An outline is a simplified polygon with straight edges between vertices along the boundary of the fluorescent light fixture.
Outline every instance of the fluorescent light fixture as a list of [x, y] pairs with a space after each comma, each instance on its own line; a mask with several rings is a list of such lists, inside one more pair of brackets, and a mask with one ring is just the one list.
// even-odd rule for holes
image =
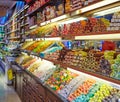
[[63, 22], [58, 23], [60, 24], [67, 24], [80, 21], [82, 20], [86, 20], [88, 18], [82, 17], [78, 17], [80, 18], [71, 19], [67, 21]]
[[61, 37], [54, 37], [52, 38], [41, 38], [41, 40], [51, 40], [60, 41], [61, 39]]
[[55, 22], [66, 18], [69, 16], [67, 15], [64, 15], [60, 16], [51, 20], [51, 22]]
[[[50, 38], [38, 38], [34, 39], [37, 41], [44, 40], [51, 40], [60, 41], [61, 39], [61, 37], [52, 37]], [[26, 41], [33, 41], [33, 39], [26, 39]]]
[[116, 2], [120, 1], [120, 0], [105, 0], [100, 2], [99, 2], [89, 6], [82, 8], [81, 11], [83, 13], [94, 9], [108, 5]]
[[120, 11], [120, 6], [116, 7], [102, 11], [101, 11], [93, 14], [96, 16], [100, 16], [109, 14]]
[[41, 22], [41, 26], [43, 26], [52, 22], [52, 23], [66, 18], [69, 16], [67, 15], [63, 15], [58, 17], [57, 17], [53, 19], [46, 21], [42, 23]]
[[46, 22], [42, 22], [44, 23], [41, 23], [41, 27], [42, 26], [46, 25]]
[[35, 26], [31, 26], [30, 29], [33, 29], [37, 27], [37, 25], [33, 25]]
[[81, 9], [77, 10], [71, 13], [71, 16], [73, 16], [77, 15], [81, 13]]
[[25, 41], [33, 41], [33, 39], [25, 39]]
[[111, 39], [115, 40], [119, 40], [120, 38], [120, 34], [116, 33], [114, 34], [106, 34], [108, 35], [104, 34], [100, 35], [95, 34], [97, 35], [93, 35], [85, 36], [86, 35], [82, 36], [77, 36], [76, 35], [75, 40], [95, 40], [93, 39], [98, 40], [111, 40]]

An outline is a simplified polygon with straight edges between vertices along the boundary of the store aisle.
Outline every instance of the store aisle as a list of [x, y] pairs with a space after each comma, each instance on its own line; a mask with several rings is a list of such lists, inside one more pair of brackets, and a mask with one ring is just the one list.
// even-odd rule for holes
[[6, 85], [5, 83], [5, 79], [3, 75], [1, 73], [0, 75], [0, 102], [21, 102], [18, 96], [12, 87]]

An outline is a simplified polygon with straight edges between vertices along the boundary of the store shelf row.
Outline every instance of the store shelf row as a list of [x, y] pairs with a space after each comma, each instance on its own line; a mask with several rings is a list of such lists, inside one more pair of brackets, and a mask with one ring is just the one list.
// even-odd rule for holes
[[[36, 94], [35, 95], [36, 91], [38, 96], [38, 94], [42, 96], [43, 96], [43, 94], [48, 93], [47, 91], [51, 92], [49, 93], [49, 97], [51, 101], [64, 102], [69, 102], [72, 97], [71, 95], [74, 95], [75, 97], [73, 98], [75, 101], [76, 96], [76, 94], [75, 93], [80, 87], [84, 90], [85, 89], [83, 89], [86, 84], [83, 84], [87, 82], [89, 85], [89, 80], [90, 82], [96, 80], [95, 83], [95, 85], [101, 83], [100, 85], [106, 86], [106, 85], [110, 86], [111, 87], [119, 89], [119, 84], [112, 83], [108, 81], [108, 82], [98, 79], [100, 78], [95, 78], [88, 74], [84, 75], [85, 72], [79, 73], [80, 76], [78, 77], [72, 78], [74, 79], [72, 81], [68, 80], [71, 78], [70, 75], [72, 76], [74, 72], [75, 73], [77, 74], [78, 73], [74, 71], [76, 70], [70, 70], [71, 69], [69, 67], [66, 71], [66, 69], [62, 69], [65, 67], [55, 65], [58, 69], [52, 73], [53, 68], [51, 71], [48, 71], [49, 74], [46, 74], [45, 74], [44, 78], [47, 78], [43, 82], [42, 80], [41, 73], [43, 76], [44, 72], [42, 74], [43, 68], [45, 71], [47, 67], [43, 66], [46, 65], [49, 63], [49, 61], [47, 61], [48, 63], [44, 63], [44, 61], [46, 62], [46, 59], [37, 58], [33, 56], [28, 56], [27, 58], [27, 55], [21, 54], [16, 61], [15, 64], [16, 65], [24, 72], [21, 75], [24, 77], [21, 77], [23, 82], [23, 87], [22, 92], [24, 92], [23, 96], [25, 96], [21, 99], [26, 100], [32, 100], [31, 95], [33, 98]], [[38, 87], [39, 85], [41, 88], [40, 92], [39, 94]], [[48, 96], [46, 96], [44, 97], [41, 98], [44, 99], [48, 98]], [[37, 61], [34, 62], [31, 62], [33, 59]], [[89, 93], [88, 91], [85, 93], [89, 94], [90, 90], [89, 89]], [[93, 96], [96, 97], [96, 95], [94, 95], [90, 97], [94, 98], [93, 97]], [[48, 75], [49, 75], [50, 73], [50, 75], [48, 79], [47, 76]], [[62, 89], [63, 90], [64, 93], [61, 93]], [[81, 96], [81, 93], [77, 92], [79, 93], [79, 96]], [[98, 91], [98, 92], [102, 90], [97, 89]], [[31, 93], [30, 96], [26, 96], [30, 94], [28, 93]], [[71, 71], [72, 74], [69, 73], [69, 71]], [[65, 81], [66, 79], [67, 77], [67, 82]], [[32, 57], [31, 61], [29, 58], [31, 58]], [[94, 86], [94, 85], [91, 86], [93, 86], [92, 89]], [[86, 87], [85, 90], [87, 90]], [[97, 91], [94, 92], [97, 93]], [[99, 94], [98, 98], [100, 96]], [[90, 99], [91, 98], [87, 99], [90, 100]], [[100, 99], [103, 100], [103, 99], [104, 98]], [[68, 83], [70, 84], [66, 84], [67, 83]], [[84, 93], [83, 90], [82, 92]], [[29, 63], [29, 67], [28, 65]], [[37, 66], [37, 70], [36, 68]], [[36, 73], [37, 71], [38, 73]], [[40, 74], [38, 74], [39, 72]], [[79, 81], [78, 79], [79, 77]], [[70, 83], [68, 82], [70, 81]], [[106, 88], [108, 87], [104, 87]], [[42, 95], [40, 94], [42, 93]], [[85, 97], [84, 99], [86, 99]], [[24, 58], [26, 59], [23, 59]], [[23, 62], [20, 62], [21, 61]], [[61, 76], [62, 75], [64, 76]], [[93, 77], [93, 80], [92, 79]], [[61, 80], [62, 79], [64, 80]], [[66, 83], [63, 83], [64, 82]], [[79, 83], [81, 84], [78, 84]], [[73, 85], [75, 86], [72, 86]]]
[[[11, 19], [10, 19], [4, 24], [7, 25], [15, 18], [21, 14], [19, 13], [21, 13], [29, 7], [28, 5], [25, 5], [24, 8], [23, 8], [16, 13], [14, 13], [16, 14], [12, 16]], [[24, 16], [19, 18], [22, 18], [20, 19], [24, 18]], [[20, 20], [16, 21], [19, 22], [19, 21]]]
[[37, 53], [31, 52], [32, 51], [22, 50], [21, 48], [21, 52], [23, 52], [29, 55], [32, 55], [42, 59], [45, 60], [52, 62], [57, 65], [60, 65], [62, 67], [68, 69], [66, 68], [71, 68], [77, 71], [79, 71], [85, 73], [89, 75], [96, 76], [94, 77], [100, 78], [107, 81], [118, 84], [119, 85], [120, 84], [120, 80], [115, 79], [110, 77], [111, 76], [107, 76], [97, 72], [93, 72], [93, 71], [79, 68], [79, 67], [66, 64], [65, 64], [61, 61], [52, 60], [48, 58], [44, 58], [40, 57], [41, 56]]
[[[44, 26], [50, 24], [48, 23], [52, 23], [56, 22], [56, 19], [54, 22], [54, 19], [61, 18], [58, 20], [57, 21], [68, 20], [66, 19], [74, 17], [78, 15], [80, 15], [84, 16], [82, 15], [86, 16], [83, 14], [91, 11], [95, 11], [95, 10], [103, 7], [103, 10], [107, 8], [104, 6], [108, 6], [114, 3], [116, 4], [112, 7], [116, 7], [117, 4], [118, 6], [119, 0], [111, 1], [103, 0], [105, 1], [98, 0], [96, 1], [93, 3], [91, 3], [91, 4], [79, 9], [68, 12], [65, 13], [55, 17], [48, 19], [45, 21], [40, 22], [40, 24], [38, 24], [38, 28], [40, 26]], [[39, 11], [40, 7], [39, 9], [29, 13], [28, 15], [31, 16], [35, 16], [35, 13]], [[64, 18], [61, 17], [64, 16], [66, 15], [66, 17]]]

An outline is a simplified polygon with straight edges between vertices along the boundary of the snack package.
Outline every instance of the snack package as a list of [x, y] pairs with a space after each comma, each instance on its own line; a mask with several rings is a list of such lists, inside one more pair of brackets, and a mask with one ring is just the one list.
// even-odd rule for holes
[[64, 8], [64, 4], [62, 3], [58, 5], [57, 8], [56, 12], [57, 16], [59, 16], [63, 14], [64, 14], [65, 9]]

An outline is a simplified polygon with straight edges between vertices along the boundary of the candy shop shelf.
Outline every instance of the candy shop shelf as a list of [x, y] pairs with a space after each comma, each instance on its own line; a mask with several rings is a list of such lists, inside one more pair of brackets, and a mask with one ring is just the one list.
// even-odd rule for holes
[[60, 99], [61, 99], [61, 101], [65, 102], [69, 102], [64, 98], [59, 96], [58, 94], [45, 84], [41, 82], [39, 78], [34, 75], [30, 72], [22, 68], [23, 67], [16, 62], [13, 63], [13, 64], [18, 66], [18, 68], [19, 68], [29, 75], [41, 85], [46, 89], [48, 90], [46, 91], [50, 90], [48, 91], [53, 94]]
[[28, 74], [37, 81], [41, 84], [42, 84], [39, 79], [40, 78], [38, 78], [30, 72], [26, 70], [20, 65], [16, 62], [12, 62], [12, 64], [18, 66], [19, 69], [22, 70]]
[[55, 64], [61, 65], [60, 66], [65, 68], [69, 68], [82, 72], [96, 77], [109, 81], [117, 84], [120, 85], [120, 80], [115, 79], [108, 77], [110, 76], [105, 76], [99, 73], [95, 72], [88, 71], [83, 69], [81, 69], [77, 67], [65, 64], [64, 64], [61, 62], [52, 60], [45, 58], [42, 59], [47, 60], [54, 63]]
[[[104, 0], [100, 1], [102, 0], [98, 0], [94, 2], [89, 4], [90, 5], [87, 5], [81, 8], [70, 11], [63, 14], [63, 15], [68, 14], [72, 15], [71, 16], [71, 17], [75, 15], [73, 14], [77, 15], [88, 12], [93, 11], [100, 8], [103, 8], [104, 11], [104, 7], [105, 9], [107, 5], [108, 6], [112, 4], [116, 4], [119, 3], [119, 0], [109, 1], [111, 0]], [[41, 10], [41, 8], [42, 8], [50, 4], [54, 4], [56, 2], [53, 0], [52, 0], [48, 1], [48, 2], [37, 9], [29, 13], [28, 16], [33, 16], [31, 15], [37, 14], [35, 13]]]
[[[120, 80], [114, 79], [108, 76], [103, 75], [99, 73], [90, 71], [83, 69], [76, 67], [78, 66], [73, 66], [65, 64], [64, 65], [61, 61], [57, 61], [46, 58], [41, 58], [41, 59], [49, 61], [54, 63], [55, 64], [60, 65], [60, 66], [65, 68], [69, 68], [82, 72], [96, 77], [101, 79], [106, 80], [110, 82], [116, 83], [116, 84], [120, 85]], [[31, 51], [21, 50], [23, 52], [28, 54], [29, 55], [33, 55], [39, 57], [39, 54], [30, 52]]]

